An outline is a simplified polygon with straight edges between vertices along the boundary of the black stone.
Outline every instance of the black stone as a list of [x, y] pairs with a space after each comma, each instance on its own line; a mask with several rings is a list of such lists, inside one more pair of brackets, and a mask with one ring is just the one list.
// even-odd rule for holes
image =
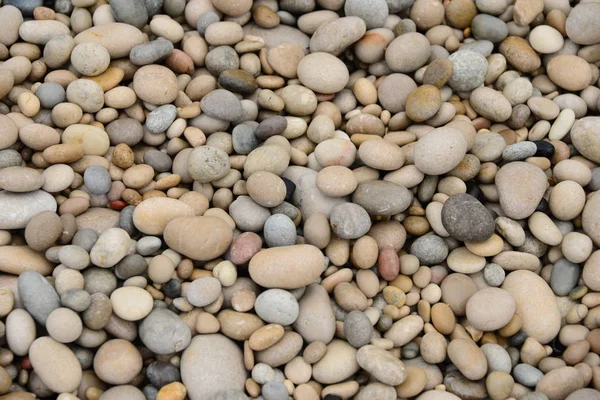
[[475, 181], [471, 180], [466, 182], [467, 191], [466, 193], [476, 198], [479, 202], [483, 203], [486, 201], [485, 197], [483, 193]]
[[173, 299], [179, 297], [181, 293], [181, 283], [180, 281], [175, 279], [171, 279], [163, 285], [162, 289], [163, 289], [164, 294], [168, 297]]
[[524, 343], [528, 336], [526, 332], [522, 331], [519, 331], [518, 333], [510, 337], [509, 340], [510, 345], [514, 347], [519, 347]]
[[554, 356], [558, 356], [562, 354], [566, 348], [560, 341], [558, 337], [555, 337], [549, 344], [553, 351], [552, 355]]
[[290, 180], [286, 178], [282, 178], [285, 184], [286, 188], [286, 192], [285, 201], [290, 202], [291, 202], [292, 197], [296, 188], [296, 185]]
[[535, 157], [541, 157], [552, 158], [555, 153], [555, 148], [550, 142], [544, 141], [536, 141], [534, 142], [537, 148], [537, 150], [535, 154]]
[[177, 382], [181, 381], [180, 373], [178, 368], [171, 364], [159, 361], [155, 361], [148, 366], [146, 370], [146, 375], [150, 383], [155, 387], [159, 389], [168, 384], [173, 382]]
[[551, 216], [551, 214], [548, 201], [546, 199], [542, 198], [542, 199], [536, 208], [535, 211], [538, 211], [548, 215], [549, 216]]

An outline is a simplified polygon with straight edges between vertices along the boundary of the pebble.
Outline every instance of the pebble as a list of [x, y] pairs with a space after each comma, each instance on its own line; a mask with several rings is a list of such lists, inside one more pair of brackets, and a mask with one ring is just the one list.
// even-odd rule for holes
[[268, 288], [295, 289], [309, 284], [315, 280], [321, 273], [323, 269], [324, 261], [322, 253], [315, 247], [311, 245], [295, 245], [291, 246], [278, 247], [262, 250], [255, 254], [250, 261], [248, 269], [252, 279], [260, 285]]
[[270, 289], [261, 293], [256, 299], [254, 306], [257, 314], [265, 321], [269, 323], [279, 324], [283, 326], [287, 326], [293, 324], [297, 319], [299, 312], [299, 306], [297, 301], [290, 292], [280, 289]]
[[470, 50], [463, 50], [452, 54], [448, 59], [452, 62], [453, 67], [453, 71], [448, 83], [452, 89], [461, 92], [466, 92], [474, 90], [484, 82], [488, 67], [488, 61], [480, 54]]
[[461, 132], [456, 129], [447, 127], [433, 129], [418, 140], [414, 150], [413, 155], [415, 166], [422, 172], [429, 175], [441, 175], [448, 172], [453, 169], [458, 165], [465, 155], [467, 150], [467, 144]]
[[546, 190], [547, 182], [546, 176], [540, 168], [532, 164], [519, 161], [515, 161], [505, 165], [497, 172], [495, 182], [498, 190], [500, 203], [502, 209], [508, 217], [516, 219], [522, 219], [530, 216], [535, 210]]
[[316, 92], [327, 94], [336, 93], [345, 87], [349, 79], [349, 73], [345, 65], [336, 57], [325, 52], [316, 52], [302, 58], [297, 66], [297, 71], [298, 77], [302, 84]]
[[52, 391], [58, 393], [65, 392], [69, 392], [77, 389], [82, 378], [82, 369], [77, 359], [73, 353], [66, 345], [59, 343], [46, 335], [35, 340], [31, 345], [29, 352], [29, 359], [34, 370], [45, 386]]
[[551, 340], [557, 333], [560, 328], [560, 315], [557, 305], [554, 304], [556, 300], [550, 288], [547, 283], [533, 272], [524, 270], [510, 272], [504, 281], [502, 288], [511, 294], [516, 304], [516, 313], [523, 319], [523, 329], [529, 337], [533, 338], [544, 344]]
[[[195, 337], [184, 352], [181, 358], [181, 373], [182, 381], [188, 392], [189, 397], [194, 400], [204, 398], [209, 398], [220, 392], [228, 389], [237, 390], [243, 390], [247, 374], [244, 368], [241, 350], [231, 340], [220, 334], [210, 334]], [[197, 370], [204, 370], [204, 374], [197, 374]]]
[[367, 233], [371, 227], [371, 221], [366, 210], [357, 204], [350, 203], [346, 203], [335, 206], [331, 211], [330, 218], [330, 224], [333, 231], [337, 236], [343, 239], [356, 239]]
[[491, 215], [487, 209], [478, 201], [473, 196], [466, 194], [458, 194], [449, 198], [444, 204], [441, 215], [444, 227], [452, 237], [458, 240], [472, 242], [483, 242], [491, 237], [495, 229], [495, 225]]
[[140, 338], [146, 347], [157, 354], [169, 354], [176, 353], [185, 349], [189, 344], [191, 340], [191, 332], [184, 322], [176, 314], [169, 310], [157, 308], [152, 311], [143, 321], [139, 327], [139, 332]]
[[425, 64], [431, 55], [431, 50], [429, 42], [425, 36], [416, 32], [409, 32], [394, 39], [388, 46], [385, 53], [385, 59], [388, 66], [392, 71], [403, 73], [414, 72]]
[[582, 3], [584, 4], [579, 4], [571, 10], [572, 12], [568, 14], [565, 26], [566, 32], [569, 39], [578, 44], [583, 45], [589, 45], [597, 43], [600, 39], [596, 30], [597, 22], [592, 16], [598, 12], [598, 6], [593, 3]]
[[407, 378], [405, 369], [403, 363], [395, 357], [386, 351], [376, 346], [371, 345], [367, 345], [360, 348], [356, 354], [357, 361], [360, 367], [364, 369], [372, 375], [379, 381], [390, 386], [394, 386], [402, 384]]
[[466, 316], [470, 323], [477, 329], [485, 331], [494, 331], [503, 327], [513, 318], [515, 311], [515, 302], [509, 293], [501, 289], [495, 288], [487, 288], [476, 292], [468, 301], [466, 307]]
[[360, 348], [370, 343], [372, 338], [373, 330], [371, 322], [366, 314], [360, 311], [353, 311], [348, 314], [344, 320], [344, 334], [349, 343], [356, 348]]

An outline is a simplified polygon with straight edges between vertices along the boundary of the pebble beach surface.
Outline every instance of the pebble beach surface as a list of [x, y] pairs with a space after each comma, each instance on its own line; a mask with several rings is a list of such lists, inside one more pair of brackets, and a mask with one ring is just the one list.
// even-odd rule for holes
[[600, 1], [589, 0], [0, 0], [0, 400], [52, 399], [65, 400], [600, 400]]

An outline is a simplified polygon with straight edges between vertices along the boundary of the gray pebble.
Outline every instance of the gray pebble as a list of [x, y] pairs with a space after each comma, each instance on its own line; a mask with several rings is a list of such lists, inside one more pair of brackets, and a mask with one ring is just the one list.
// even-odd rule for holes
[[248, 400], [248, 398], [242, 391], [232, 390], [226, 390], [218, 393], [212, 396], [210, 400]]
[[600, 167], [597, 167], [592, 169], [592, 178], [590, 182], [587, 186], [587, 188], [591, 191], [595, 191], [600, 190]]
[[414, 342], [409, 342], [409, 343], [402, 347], [402, 357], [408, 359], [412, 359], [416, 358], [419, 354], [419, 346]]
[[299, 304], [295, 297], [288, 291], [280, 289], [269, 289], [260, 294], [256, 299], [254, 307], [257, 314], [261, 319], [269, 323], [279, 324], [283, 326], [291, 325], [297, 319], [299, 312]]
[[200, 105], [203, 112], [209, 116], [227, 121], [238, 121], [243, 115], [243, 109], [240, 101], [234, 93], [224, 89], [218, 89], [211, 92], [202, 98]]
[[296, 26], [297, 20], [295, 16], [289, 12], [280, 10], [275, 13], [279, 16], [281, 24], [288, 25], [294, 27]]
[[156, 400], [158, 393], [158, 389], [155, 387], [150, 385], [146, 385], [142, 390], [144, 396], [146, 400]]
[[206, 30], [208, 26], [212, 24], [220, 21], [219, 17], [215, 12], [211, 11], [206, 11], [208, 12], [203, 13], [198, 19], [196, 27], [197, 31], [202, 35], [204, 35]]
[[74, 7], [71, 0], [57, 0], [55, 1], [54, 10], [55, 12], [69, 15], [72, 11]]
[[185, 5], [186, 1], [184, 0], [165, 0], [165, 5], [164, 3], [163, 7], [167, 13], [168, 16], [172, 18], [176, 18], [182, 15], [185, 10]]
[[141, 29], [148, 23], [148, 14], [144, 0], [111, 0], [110, 4], [114, 15], [117, 21], [129, 24]]
[[527, 253], [532, 254], [539, 258], [545, 254], [547, 250], [547, 245], [538, 239], [529, 232], [526, 232], [525, 243], [517, 248], [518, 251]]
[[145, 124], [148, 130], [152, 133], [161, 133], [165, 132], [177, 117], [177, 109], [175, 105], [170, 104], [166, 104], [155, 109], [150, 113], [146, 119]]
[[130, 59], [133, 64], [140, 66], [152, 64], [170, 55], [174, 49], [173, 44], [168, 40], [160, 37], [155, 40], [135, 46], [130, 53]]
[[146, 370], [146, 375], [150, 383], [157, 388], [161, 388], [169, 383], [176, 382], [181, 380], [180, 376], [179, 369], [175, 366], [173, 364], [160, 361], [155, 361], [148, 366]]
[[112, 181], [110, 174], [106, 168], [100, 165], [91, 165], [85, 170], [84, 175], [84, 183], [89, 193], [95, 195], [100, 195], [108, 193], [111, 189]]
[[386, 0], [386, 2], [388, 6], [389, 12], [394, 14], [409, 8], [416, 1], [414, 0]]
[[102, 293], [108, 296], [117, 288], [117, 279], [113, 273], [112, 270], [98, 267], [92, 267], [87, 269], [83, 272], [84, 282], [84, 290], [91, 294], [98, 293]]
[[495, 287], [499, 287], [503, 282], [505, 278], [505, 272], [503, 268], [499, 265], [494, 263], [489, 263], [484, 267], [483, 274], [484, 278], [488, 285]]
[[261, 385], [267, 383], [265, 382], [274, 381], [276, 378], [275, 373], [272, 367], [264, 363], [258, 363], [252, 368], [251, 375], [252, 379]]
[[150, 149], [144, 153], [143, 158], [144, 163], [150, 165], [155, 171], [159, 173], [166, 172], [170, 171], [172, 166], [172, 158], [166, 153], [162, 151], [155, 149]]
[[468, 92], [473, 90], [478, 87], [484, 82], [488, 67], [488, 62], [484, 56], [476, 52], [468, 50], [458, 51], [449, 56], [449, 60], [453, 62], [453, 74], [448, 83], [451, 88], [459, 92]]
[[279, 135], [283, 133], [287, 127], [287, 118], [280, 116], [273, 116], [264, 120], [260, 123], [256, 129], [255, 133], [256, 137], [261, 140], [265, 140], [272, 136]]
[[143, 137], [143, 126], [137, 120], [130, 118], [121, 118], [123, 119], [118, 119], [108, 124], [106, 130], [110, 140], [110, 144], [114, 146], [121, 143], [124, 143], [130, 146], [133, 146], [139, 143]]
[[238, 69], [240, 65], [239, 57], [236, 51], [230, 46], [219, 46], [209, 51], [205, 58], [205, 64], [207, 68], [213, 75], [218, 76], [224, 71], [230, 69]]
[[344, 203], [336, 206], [332, 209], [330, 216], [330, 225], [334, 233], [339, 237], [343, 239], [356, 239], [365, 235], [371, 227], [371, 220], [368, 213], [364, 208], [357, 204], [351, 203]]
[[430, 234], [419, 237], [415, 240], [411, 246], [410, 250], [410, 254], [415, 255], [420, 260], [421, 264], [428, 266], [438, 264], [444, 261], [448, 254], [448, 246], [442, 238], [436, 235]]
[[410, 205], [413, 199], [413, 193], [404, 187], [391, 182], [376, 180], [368, 180], [360, 183], [357, 187], [352, 196], [353, 203], [360, 205], [371, 215], [391, 216], [405, 211]]
[[517, 364], [514, 368], [512, 373], [516, 381], [521, 384], [528, 387], [535, 387], [544, 374], [538, 369], [530, 365], [526, 364]]
[[502, 155], [503, 160], [508, 161], [518, 161], [525, 160], [526, 158], [534, 156], [537, 150], [537, 148], [534, 142], [526, 141], [522, 141], [524, 142], [515, 143], [506, 147], [503, 152]]
[[271, 213], [274, 214], [283, 214], [290, 218], [293, 222], [298, 217], [299, 213], [300, 212], [298, 208], [290, 203], [284, 201], [283, 203], [273, 208], [271, 208]]
[[264, 400], [286, 400], [290, 397], [287, 389], [285, 385], [281, 382], [277, 381], [270, 381], [263, 385], [261, 392]]
[[156, 308], [143, 321], [139, 327], [139, 333], [142, 343], [152, 351], [157, 354], [169, 354], [178, 352], [184, 350], [189, 344], [191, 340], [191, 331], [183, 320], [176, 314], [166, 309], [160, 309]]
[[121, 210], [119, 217], [119, 227], [126, 231], [130, 236], [135, 236], [138, 232], [138, 231], [133, 222], [133, 213], [135, 209], [135, 206], [130, 205]]
[[521, 396], [521, 400], [548, 400], [548, 398], [544, 393], [540, 392], [528, 392], [530, 393], [526, 393], [522, 398]]
[[91, 229], [87, 228], [86, 229], [78, 230], [75, 234], [73, 238], [71, 243], [84, 249], [89, 253], [96, 242], [98, 238], [97, 232]]
[[344, 321], [343, 330], [347, 341], [355, 348], [359, 348], [370, 343], [373, 332], [373, 327], [370, 320], [367, 315], [360, 311], [351, 311], [346, 317]]
[[39, 86], [35, 93], [39, 100], [42, 107], [45, 108], [50, 109], [60, 103], [64, 102], [66, 97], [66, 93], [64, 88], [59, 84], [55, 82], [46, 82]]
[[346, 0], [344, 8], [345, 17], [354, 16], [361, 18], [366, 24], [367, 29], [379, 28], [383, 26], [389, 13], [386, 0], [372, 0], [368, 1], [362, 0]]
[[10, 5], [14, 6], [19, 9], [24, 16], [32, 16], [35, 8], [43, 5], [43, 0], [4, 0], [3, 5]]
[[555, 262], [551, 270], [550, 285], [556, 296], [564, 296], [568, 295], [570, 291], [576, 287], [580, 276], [581, 270], [578, 264], [573, 263], [564, 258], [562, 258]]
[[495, 228], [495, 222], [490, 212], [474, 197], [465, 193], [461, 193], [452, 196], [444, 203], [441, 214], [442, 222], [444, 227], [452, 237], [460, 241], [479, 242], [487, 240], [493, 235]]
[[137, 254], [125, 256], [115, 267], [115, 274], [118, 279], [125, 280], [131, 277], [136, 276], [143, 275], [146, 270], [148, 265], [146, 261], [141, 255]]
[[74, 245], [66, 245], [61, 248], [58, 254], [59, 260], [62, 264], [69, 268], [77, 270], [82, 270], [89, 266], [90, 262], [90, 257], [87, 251], [81, 247]]
[[475, 38], [481, 40], [487, 40], [493, 43], [498, 43], [505, 39], [508, 35], [508, 29], [505, 22], [498, 18], [490, 15], [482, 14], [477, 14], [471, 23], [471, 29]]
[[243, 231], [260, 232], [263, 228], [264, 224], [271, 214], [268, 209], [257, 204], [248, 196], [240, 196], [233, 202], [232, 202], [229, 208], [229, 213], [235, 222], [238, 229]]
[[552, 220], [561, 232], [564, 238], [567, 234], [574, 231], [574, 225], [572, 221], [568, 221]]
[[53, 286], [46, 278], [37, 272], [29, 270], [22, 273], [19, 277], [17, 282], [18, 292], [24, 307], [38, 323], [44, 326], [48, 317], [51, 312], [60, 307], [60, 298]]
[[188, 158], [187, 168], [188, 172], [193, 179], [201, 183], [206, 183], [220, 179], [226, 176], [230, 169], [230, 162], [228, 154], [220, 148], [211, 146], [201, 146], [193, 149], [189, 155]]
[[151, 255], [161, 248], [162, 242], [160, 238], [153, 236], [146, 236], [137, 241], [136, 246], [137, 253], [143, 256], [147, 256]]
[[163, 0], [144, 0], [145, 6], [149, 17], [151, 17], [159, 13], [163, 5]]
[[83, 312], [90, 306], [91, 302], [90, 295], [87, 291], [80, 289], [71, 289], [61, 295], [61, 298], [60, 298], [62, 306], [69, 308], [77, 312]]
[[265, 222], [263, 230], [266, 244], [270, 247], [290, 246], [295, 244], [296, 240], [296, 227], [294, 223], [290, 218], [283, 214], [272, 214]]
[[10, 149], [0, 150], [0, 169], [16, 166], [20, 166], [23, 161], [21, 155], [17, 151]]
[[237, 154], [246, 155], [259, 146], [260, 140], [256, 137], [254, 129], [246, 123], [242, 123], [234, 127], [232, 131], [232, 144], [234, 149]]
[[81, 365], [82, 369], [89, 369], [93, 366], [93, 362], [95, 354], [92, 350], [80, 346], [74, 345], [70, 345], [70, 347], [73, 352]]
[[484, 56], [484, 57], [488, 57], [492, 52], [494, 48], [494, 44], [488, 40], [478, 40], [473, 42], [468, 43], [461, 46], [461, 50], [468, 50], [476, 52]]

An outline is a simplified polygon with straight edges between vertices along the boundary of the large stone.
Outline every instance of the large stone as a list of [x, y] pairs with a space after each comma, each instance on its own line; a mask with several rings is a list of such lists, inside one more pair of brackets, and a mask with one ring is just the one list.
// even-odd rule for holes
[[50, 211], [54, 212], [58, 209], [56, 201], [52, 195], [42, 190], [36, 190], [36, 191], [24, 193], [16, 193], [4, 191], [0, 191], [0, 203], [3, 207], [0, 207], [0, 229], [21, 229], [25, 228], [30, 219], [34, 216], [44, 211]]
[[452, 196], [444, 203], [441, 214], [443, 226], [451, 236], [458, 240], [472, 242], [481, 242], [490, 238], [494, 232], [495, 228], [495, 223], [489, 211], [474, 197], [469, 194], [461, 193]]
[[514, 299], [516, 304], [516, 314], [522, 318], [523, 324], [522, 329], [527, 335], [543, 344], [550, 342], [559, 332], [561, 325], [561, 314], [554, 294], [546, 282], [538, 275], [533, 272], [525, 270], [518, 270], [508, 274], [501, 288], [510, 293]]
[[220, 334], [197, 335], [181, 356], [181, 373], [182, 381], [186, 387], [191, 400], [202, 400], [209, 399], [220, 392], [230, 389], [243, 391], [247, 374], [244, 366], [242, 352], [238, 346], [231, 340]]
[[547, 184], [547, 178], [545, 173], [537, 166], [530, 163], [517, 161], [504, 165], [496, 174], [495, 181], [498, 192], [501, 207], [508, 217], [515, 219], [523, 219], [529, 217], [535, 210], [542, 198], [546, 190]]

